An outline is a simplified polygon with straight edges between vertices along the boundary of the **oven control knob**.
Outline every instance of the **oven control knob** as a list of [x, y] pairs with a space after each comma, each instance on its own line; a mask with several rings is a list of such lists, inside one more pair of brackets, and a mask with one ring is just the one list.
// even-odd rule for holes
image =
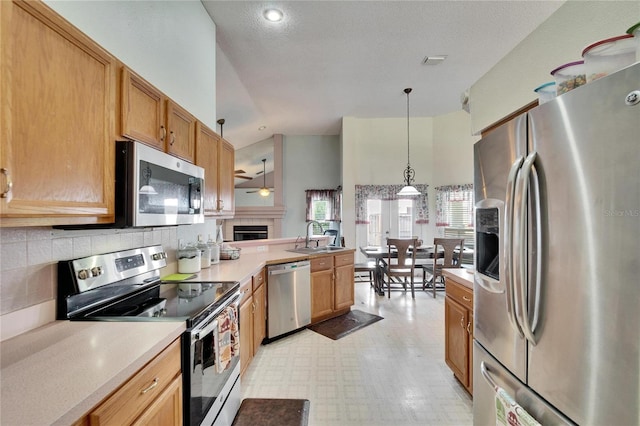
[[83, 280], [84, 280], [91, 277], [91, 271], [87, 269], [81, 269], [83, 270], [79, 270], [77, 274], [78, 279]]
[[157, 261], [162, 259], [166, 259], [166, 257], [167, 257], [165, 252], [157, 252], [159, 253], [155, 253], [151, 256], [152, 258], [152, 260]]
[[103, 274], [104, 272], [102, 267], [100, 266], [96, 266], [91, 269], [91, 273], [93, 277], [95, 277]]

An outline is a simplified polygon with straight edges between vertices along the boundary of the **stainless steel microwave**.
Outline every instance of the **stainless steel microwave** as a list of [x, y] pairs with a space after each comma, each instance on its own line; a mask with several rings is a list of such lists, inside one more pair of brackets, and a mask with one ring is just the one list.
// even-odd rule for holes
[[148, 227], [200, 223], [204, 222], [203, 194], [204, 188], [204, 169], [200, 167], [136, 141], [118, 141], [116, 146], [115, 219], [114, 227]]

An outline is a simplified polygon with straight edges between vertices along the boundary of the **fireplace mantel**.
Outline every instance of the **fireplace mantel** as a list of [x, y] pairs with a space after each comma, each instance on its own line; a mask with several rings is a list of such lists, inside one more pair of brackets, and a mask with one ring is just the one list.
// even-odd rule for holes
[[284, 216], [286, 211], [286, 207], [282, 206], [239, 206], [235, 208], [234, 219], [282, 219]]

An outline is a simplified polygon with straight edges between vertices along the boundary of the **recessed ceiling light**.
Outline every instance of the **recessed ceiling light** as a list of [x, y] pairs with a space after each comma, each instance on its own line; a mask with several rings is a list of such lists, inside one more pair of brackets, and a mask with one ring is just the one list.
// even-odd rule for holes
[[442, 63], [447, 57], [447, 55], [433, 55], [431, 56], [427, 56], [423, 59], [422, 64], [425, 65], [436, 65]]
[[257, 129], [260, 131], [265, 130], [267, 127], [263, 125], [264, 126], [261, 126]]
[[278, 22], [282, 20], [283, 18], [283, 12], [277, 9], [266, 9], [263, 14], [265, 18], [266, 19], [271, 22]]

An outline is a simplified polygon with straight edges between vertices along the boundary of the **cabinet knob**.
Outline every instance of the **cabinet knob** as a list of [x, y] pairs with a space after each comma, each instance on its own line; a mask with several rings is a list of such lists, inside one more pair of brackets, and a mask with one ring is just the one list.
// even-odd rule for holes
[[173, 145], [175, 142], [175, 135], [173, 131], [171, 131], [170, 134], [171, 136], [170, 141], [170, 145]]
[[471, 331], [470, 328], [471, 326], [471, 322], [468, 322], [466, 329], [468, 334], [471, 335]]
[[166, 130], [164, 126], [162, 125], [160, 128], [161, 133], [160, 134], [160, 139], [163, 143], [166, 137]]
[[150, 386], [146, 388], [141, 391], [141, 394], [145, 394], [156, 387], [158, 386], [159, 380], [158, 378], [154, 378], [153, 382]]

